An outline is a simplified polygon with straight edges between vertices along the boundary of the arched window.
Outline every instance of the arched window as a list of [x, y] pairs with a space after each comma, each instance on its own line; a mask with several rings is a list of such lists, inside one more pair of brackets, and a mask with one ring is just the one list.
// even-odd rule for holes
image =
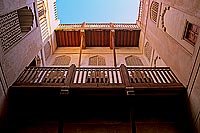
[[157, 21], [158, 11], [159, 7], [159, 3], [154, 1], [151, 3], [151, 7], [150, 16], [151, 20], [156, 23]]
[[56, 57], [54, 62], [53, 65], [60, 66], [64, 66], [69, 65], [70, 61], [71, 61], [71, 57], [64, 55]]
[[126, 64], [128, 66], [143, 66], [143, 64], [140, 58], [136, 56], [131, 55], [125, 58]]
[[89, 60], [89, 65], [92, 66], [105, 66], [106, 64], [105, 58], [101, 56], [97, 55], [96, 56], [90, 57]]
[[20, 8], [22, 9], [17, 10], [19, 19], [20, 26], [22, 34], [27, 33], [33, 28], [33, 22], [34, 18], [33, 13], [31, 8], [26, 6], [27, 7]]

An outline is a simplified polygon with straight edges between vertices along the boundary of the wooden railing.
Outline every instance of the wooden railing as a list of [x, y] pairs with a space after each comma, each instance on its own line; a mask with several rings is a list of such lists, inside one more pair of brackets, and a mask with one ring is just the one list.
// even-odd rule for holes
[[22, 73], [17, 80], [16, 79], [15, 85], [24, 86], [36, 86], [40, 85], [45, 86], [61, 86], [65, 85], [65, 84], [67, 80], [68, 68], [64, 67], [27, 67]]
[[140, 29], [138, 25], [133, 23], [83, 23], [81, 24], [59, 24], [58, 28], [56, 29], [71, 29], [75, 28], [86, 29], [93, 29], [97, 28], [100, 29], [98, 28], [103, 29]]
[[111, 67], [85, 67], [77, 68], [74, 64], [69, 67], [27, 67], [22, 73], [13, 85], [12, 87], [43, 87], [60, 87], [62, 92], [62, 88], [67, 88], [67, 92], [73, 91], [78, 89], [85, 90], [89, 89], [93, 91], [98, 90], [110, 91], [111, 90], [118, 90], [123, 91], [127, 93], [127, 95], [142, 95], [147, 93], [150, 94], [154, 93], [159, 94], [167, 94], [171, 93], [175, 94], [179, 92], [184, 90], [184, 86], [183, 86], [169, 67], [126, 67], [124, 64], [117, 68]]

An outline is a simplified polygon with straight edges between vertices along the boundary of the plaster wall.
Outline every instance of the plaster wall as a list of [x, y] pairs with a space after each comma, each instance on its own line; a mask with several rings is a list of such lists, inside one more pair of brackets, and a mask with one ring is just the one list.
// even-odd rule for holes
[[[189, 104], [191, 112], [191, 116], [193, 124], [200, 133], [199, 128], [200, 127], [199, 123], [200, 119], [199, 115], [200, 109], [200, 78], [199, 69], [200, 57], [199, 53], [200, 43], [200, 38], [199, 36], [195, 45], [190, 44], [183, 39], [183, 35], [185, 30], [186, 20], [196, 25], [200, 26], [200, 4], [199, 0], [192, 0], [194, 1], [186, 0], [154, 0], [160, 4], [159, 5], [157, 24], [150, 19], [150, 12], [146, 14], [144, 11], [143, 17], [147, 18], [147, 23], [146, 34], [145, 39], [150, 43], [157, 53], [162, 59], [164, 63], [172, 69], [179, 79], [188, 90]], [[151, 4], [152, 0], [150, 0], [149, 6]], [[163, 30], [165, 26], [166, 30]], [[164, 9], [166, 11], [164, 14]], [[148, 8], [150, 9], [150, 6]]]
[[2, 67], [6, 77], [8, 85], [9, 86], [13, 83], [26, 66], [28, 66], [33, 59], [41, 48], [41, 38], [40, 34], [37, 33], [41, 31], [37, 28], [34, 30], [23, 39], [16, 45], [5, 54], [4, 54], [2, 62]]

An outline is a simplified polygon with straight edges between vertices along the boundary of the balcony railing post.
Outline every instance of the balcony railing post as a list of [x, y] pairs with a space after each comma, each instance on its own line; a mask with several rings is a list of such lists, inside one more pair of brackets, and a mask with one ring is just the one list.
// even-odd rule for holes
[[120, 71], [122, 82], [126, 87], [131, 87], [130, 79], [127, 68], [126, 67], [124, 64], [121, 64], [119, 70], [120, 68]]
[[75, 64], [73, 64], [69, 67], [66, 79], [65, 86], [69, 86], [71, 82], [72, 84], [73, 81], [75, 76], [76, 68]]

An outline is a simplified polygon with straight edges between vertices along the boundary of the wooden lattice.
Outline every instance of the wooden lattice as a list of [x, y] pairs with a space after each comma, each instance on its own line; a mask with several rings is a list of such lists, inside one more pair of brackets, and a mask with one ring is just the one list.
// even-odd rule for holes
[[136, 56], [131, 55], [125, 58], [126, 64], [128, 66], [143, 66], [143, 64], [140, 58]]
[[64, 66], [69, 65], [70, 61], [71, 61], [71, 57], [64, 55], [56, 57], [54, 62], [53, 65], [60, 66]]
[[144, 54], [147, 58], [150, 63], [152, 51], [152, 48], [148, 42], [145, 44], [144, 50]]
[[92, 66], [106, 66], [106, 62], [104, 57], [97, 55], [96, 56], [90, 57], [89, 60], [89, 65]]
[[0, 39], [2, 43], [2, 45], [1, 46], [3, 51], [5, 51], [12, 47], [15, 43], [16, 42], [20, 40], [22, 38], [20, 25], [18, 17], [17, 11], [13, 11], [13, 12], [6, 14], [2, 16], [0, 16]]

